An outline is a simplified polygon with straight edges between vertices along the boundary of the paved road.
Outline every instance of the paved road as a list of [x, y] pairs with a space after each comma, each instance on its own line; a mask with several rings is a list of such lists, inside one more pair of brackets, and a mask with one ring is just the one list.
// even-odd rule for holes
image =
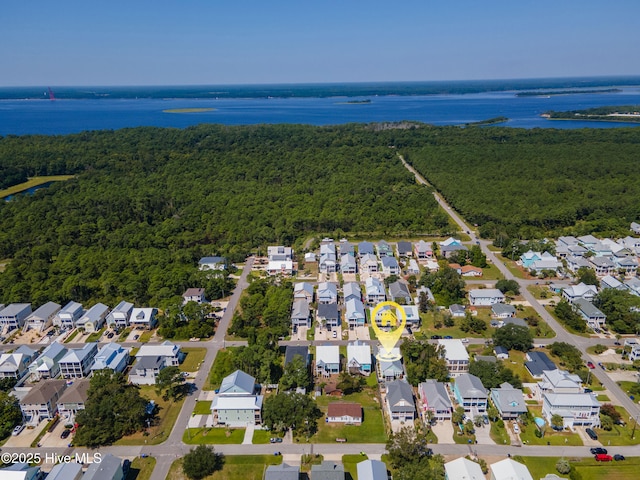
[[[581, 351], [583, 357], [592, 360], [595, 364], [598, 360], [586, 352], [586, 348], [597, 343], [605, 343], [600, 339], [592, 339], [571, 334], [560, 325], [527, 289], [527, 285], [534, 284], [536, 280], [524, 280], [515, 277], [489, 247], [489, 241], [477, 238], [476, 232], [465, 223], [461, 218], [446, 202], [438, 193], [434, 191], [434, 196], [440, 205], [464, 232], [468, 232], [473, 243], [477, 243], [490, 261], [499, 269], [505, 279], [516, 280], [521, 286], [521, 293], [524, 298], [549, 325], [556, 333], [556, 337], [550, 341], [566, 342], [575, 346]], [[602, 369], [596, 369], [591, 371], [615, 399], [617, 404], [624, 406], [631, 416], [640, 415], [640, 409], [638, 404], [634, 403]], [[425, 185], [429, 185], [427, 181], [399, 155], [401, 160], [406, 168], [414, 174], [418, 182]], [[541, 344], [545, 342], [537, 342]]]

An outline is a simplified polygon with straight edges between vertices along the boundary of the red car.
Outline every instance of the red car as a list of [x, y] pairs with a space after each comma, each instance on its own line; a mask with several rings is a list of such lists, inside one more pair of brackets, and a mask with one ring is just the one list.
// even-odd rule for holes
[[599, 454], [595, 455], [595, 461], [605, 462], [609, 462], [613, 460], [613, 458], [611, 455], [605, 454]]
[[593, 369], [595, 369], [595, 365], [591, 362], [590, 361], [588, 362], [587, 363], [588, 368]]

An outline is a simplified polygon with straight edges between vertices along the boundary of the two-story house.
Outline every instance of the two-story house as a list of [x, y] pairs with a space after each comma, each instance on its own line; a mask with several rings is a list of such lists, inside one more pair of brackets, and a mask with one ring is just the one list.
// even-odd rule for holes
[[428, 379], [418, 385], [418, 395], [420, 412], [426, 424], [429, 418], [438, 421], [442, 421], [451, 419], [453, 407], [444, 383], [432, 379]]
[[97, 347], [97, 343], [89, 343], [80, 348], [73, 349], [69, 350], [65, 356], [59, 360], [59, 364], [61, 376], [66, 379], [82, 378], [88, 376], [91, 371], [94, 359], [98, 351]]
[[259, 394], [260, 388], [256, 386], [255, 378], [248, 374], [240, 370], [236, 371], [224, 378], [211, 404], [211, 409], [213, 420], [213, 425], [224, 425], [230, 427], [234, 427], [250, 425], [259, 425], [262, 423], [261, 412], [263, 401], [263, 396]]
[[453, 393], [458, 404], [464, 408], [465, 412], [470, 413], [470, 417], [474, 417], [480, 414], [484, 414], [487, 410], [488, 396], [487, 392], [479, 378], [469, 373], [465, 373], [454, 378]]
[[464, 345], [460, 339], [439, 339], [438, 343], [440, 347], [441, 354], [446, 362], [447, 368], [451, 377], [456, 377], [469, 372], [469, 355]]

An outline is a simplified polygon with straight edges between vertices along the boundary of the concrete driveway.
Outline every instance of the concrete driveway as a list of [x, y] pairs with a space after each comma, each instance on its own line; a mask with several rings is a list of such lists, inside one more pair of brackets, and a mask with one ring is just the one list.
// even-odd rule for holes
[[37, 427], [33, 429], [25, 428], [19, 435], [15, 436], [11, 435], [7, 440], [3, 446], [4, 447], [30, 447], [31, 444], [37, 437], [42, 430], [47, 425], [48, 421], [41, 421]]
[[494, 440], [490, 436], [490, 425], [483, 425], [480, 427], [475, 427], [475, 431], [476, 439], [478, 444], [488, 445], [495, 444]]
[[455, 443], [453, 439], [454, 431], [452, 422], [449, 419], [444, 421], [438, 422], [432, 426], [432, 430], [438, 439], [438, 444], [453, 444]]

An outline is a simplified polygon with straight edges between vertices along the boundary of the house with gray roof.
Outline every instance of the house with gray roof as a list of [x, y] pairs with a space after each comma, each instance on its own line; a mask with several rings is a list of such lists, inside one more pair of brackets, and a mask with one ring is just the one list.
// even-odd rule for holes
[[366, 273], [375, 273], [379, 271], [378, 259], [375, 255], [371, 254], [365, 254], [360, 256], [360, 271]]
[[509, 353], [508, 349], [502, 346], [495, 346], [493, 350], [494, 353], [498, 359], [508, 359], [509, 357]]
[[357, 472], [357, 476], [358, 480], [388, 480], [388, 476], [386, 464], [384, 462], [377, 460], [366, 460], [356, 464]]
[[487, 409], [488, 397], [487, 391], [484, 387], [481, 380], [477, 377], [468, 373], [455, 377], [452, 390], [457, 403], [465, 409], [465, 412], [470, 413], [472, 417], [485, 413]]
[[398, 262], [395, 257], [391, 256], [383, 257], [381, 260], [383, 273], [388, 276], [393, 275], [400, 275], [400, 267]]
[[21, 345], [12, 353], [5, 353], [0, 355], [0, 378], [10, 378], [21, 379], [29, 370], [29, 365], [37, 355], [37, 352], [25, 345]]
[[225, 270], [226, 266], [226, 258], [219, 256], [210, 256], [206, 257], [202, 257], [198, 263], [200, 270], [204, 271], [209, 270], [221, 271]]
[[314, 298], [314, 288], [312, 284], [307, 282], [299, 282], [294, 284], [294, 300], [298, 300], [302, 299], [307, 301], [308, 303], [312, 303]]
[[116, 372], [124, 372], [124, 371], [128, 365], [130, 356], [128, 349], [115, 342], [110, 342], [101, 347], [95, 357], [91, 370], [93, 372], [97, 370], [110, 369]]
[[503, 324], [500, 326], [513, 325], [529, 328], [527, 323], [524, 319], [520, 318], [513, 318], [509, 317], [511, 318], [504, 318], [501, 323]]
[[449, 311], [452, 317], [457, 318], [464, 318], [466, 313], [466, 307], [462, 305], [457, 304], [453, 304], [449, 306]]
[[157, 317], [156, 319], [157, 309], [155, 308], [150, 308], [133, 308], [131, 314], [129, 321], [131, 327], [137, 328], [141, 328], [145, 329], [150, 330], [156, 326], [157, 322]]
[[347, 344], [347, 354], [346, 363], [348, 371], [352, 374], [360, 374], [368, 376], [372, 371], [372, 362], [371, 345], [355, 341]]
[[88, 398], [88, 391], [90, 384], [90, 380], [86, 378], [84, 379], [75, 380], [61, 395], [57, 402], [58, 413], [65, 421], [65, 423], [74, 423], [75, 416], [80, 410], [84, 410], [86, 402]]
[[292, 325], [293, 330], [295, 331], [300, 327], [311, 327], [311, 314], [308, 301], [305, 299], [298, 299], [293, 302], [292, 307], [291, 319]]
[[316, 375], [327, 377], [333, 374], [338, 374], [340, 371], [340, 360], [339, 345], [320, 345], [316, 347], [315, 369]]
[[324, 461], [319, 465], [312, 465], [311, 470], [311, 480], [345, 480], [345, 473], [343, 465], [330, 461]]
[[167, 366], [162, 356], [145, 356], [141, 357], [136, 357], [136, 360], [131, 369], [128, 376], [129, 382], [138, 385], [151, 385], [155, 384], [159, 372]]
[[375, 251], [374, 246], [371, 242], [365, 241], [358, 243], [358, 256], [361, 258], [365, 255], [369, 254], [374, 255]]
[[303, 346], [287, 345], [285, 349], [285, 358], [284, 363], [285, 367], [292, 361], [295, 356], [299, 356], [303, 359], [308, 367], [310, 359], [309, 356], [309, 350], [308, 346]]
[[491, 389], [491, 400], [499, 412], [502, 419], [507, 420], [518, 418], [519, 415], [527, 413], [527, 409], [522, 391], [522, 390], [513, 387], [510, 383], [505, 382], [500, 385], [500, 387]]
[[441, 421], [451, 419], [453, 407], [444, 383], [432, 379], [428, 379], [418, 385], [419, 412], [426, 423], [430, 414], [434, 420]]
[[593, 285], [587, 285], [582, 282], [574, 286], [570, 286], [564, 289], [562, 293], [562, 297], [570, 303], [574, 303], [575, 300], [582, 298], [582, 299], [591, 300], [597, 295], [597, 288]]
[[68, 379], [83, 378], [90, 374], [94, 359], [98, 352], [97, 343], [94, 342], [86, 344], [82, 347], [69, 350], [67, 354], [59, 361], [60, 370], [62, 378]]
[[26, 318], [32, 313], [31, 304], [29, 303], [15, 303], [7, 306], [0, 311], [0, 326], [5, 327], [9, 331], [14, 329], [23, 327]]
[[316, 313], [316, 318], [321, 328], [325, 328], [331, 330], [340, 326], [340, 314], [337, 303], [322, 303], [318, 305]]
[[321, 243], [320, 248], [319, 271], [326, 273], [333, 273], [337, 271], [337, 259], [336, 250], [335, 246], [333, 242], [328, 242], [326, 243]]
[[504, 303], [505, 297], [503, 293], [499, 290], [494, 288], [495, 289], [474, 289], [470, 290], [468, 295], [470, 304], [474, 306], [491, 306], [500, 303]]
[[336, 283], [326, 282], [322, 282], [318, 284], [316, 296], [318, 304], [322, 304], [337, 303], [338, 296], [337, 287]]
[[511, 305], [502, 303], [498, 303], [491, 306], [491, 313], [494, 318], [508, 318], [515, 317], [516, 313], [516, 308]]
[[103, 455], [100, 462], [94, 462], [90, 464], [82, 479], [83, 480], [119, 480], [125, 477], [122, 468], [122, 463], [120, 458], [116, 457], [111, 454], [107, 454]]
[[54, 465], [49, 473], [46, 477], [47, 480], [81, 480], [83, 472], [82, 471], [82, 464], [77, 463], [73, 461], [68, 463], [61, 463]]
[[54, 302], [47, 302], [32, 313], [25, 319], [24, 329], [27, 331], [34, 328], [37, 331], [42, 331], [51, 326], [56, 315], [61, 309], [61, 305]]
[[118, 329], [123, 329], [129, 326], [129, 322], [134, 306], [132, 303], [123, 300], [108, 314], [106, 318], [106, 322], [111, 328]]
[[590, 328], [595, 329], [602, 328], [606, 321], [606, 315], [596, 307], [591, 302], [581, 298], [580, 298], [573, 301], [574, 308], [587, 323]]
[[382, 302], [386, 300], [386, 295], [384, 285], [381, 281], [372, 277], [370, 277], [365, 280], [365, 290], [367, 302], [371, 304], [376, 304]]
[[269, 465], [266, 469], [265, 473], [264, 480], [298, 480], [300, 473], [300, 466], [292, 466], [284, 463], [277, 465]]
[[35, 381], [42, 379], [55, 378], [60, 375], [60, 369], [59, 362], [68, 352], [66, 348], [61, 344], [57, 342], [53, 342], [47, 346], [40, 356], [36, 358], [29, 366], [29, 371], [31, 378]]
[[355, 257], [355, 249], [354, 245], [349, 242], [345, 239], [341, 239], [339, 243], [339, 252], [340, 256], [343, 256], [348, 255], [354, 257]]
[[362, 299], [362, 291], [359, 282], [346, 282], [343, 286], [343, 298], [345, 303], [352, 299], [355, 299], [361, 301]]
[[364, 306], [362, 302], [358, 299], [352, 298], [346, 301], [345, 318], [346, 322], [348, 323], [349, 329], [353, 330], [355, 328], [360, 326], [364, 326], [366, 318]]
[[427, 260], [433, 258], [433, 250], [430, 244], [424, 241], [425, 240], [421, 240], [414, 244], [414, 249], [415, 255], [418, 260], [423, 263]]
[[77, 322], [80, 318], [84, 312], [82, 305], [76, 302], [69, 302], [60, 310], [53, 320], [53, 324], [59, 327], [63, 330], [67, 330], [75, 328]]
[[575, 374], [571, 374], [565, 370], [557, 369], [552, 370], [545, 370], [543, 373], [542, 378], [537, 385], [537, 393], [540, 397], [546, 393], [582, 393], [583, 391], [581, 378]]
[[397, 248], [398, 257], [401, 258], [407, 258], [412, 256], [413, 251], [411, 242], [403, 241], [399, 241], [396, 246]]
[[525, 366], [530, 373], [534, 378], [542, 378], [544, 370], [556, 370], [557, 366], [549, 358], [544, 352], [534, 351], [527, 352], [525, 357], [527, 361], [525, 362]]
[[378, 257], [382, 259], [382, 258], [386, 257], [393, 256], [393, 251], [390, 245], [384, 240], [380, 240], [376, 245], [376, 246]]
[[413, 421], [416, 414], [416, 407], [411, 386], [405, 380], [394, 380], [386, 384], [386, 390], [385, 406], [391, 420], [406, 421]]
[[76, 327], [83, 328], [85, 332], [90, 333], [100, 330], [106, 321], [106, 317], [109, 311], [109, 307], [101, 303], [98, 303], [85, 312], [76, 323]]
[[255, 378], [248, 374], [240, 370], [236, 371], [224, 378], [218, 391], [212, 402], [211, 407], [214, 425], [243, 426], [250, 424], [258, 425], [262, 423], [261, 418], [261, 410], [263, 402], [263, 395], [255, 395], [256, 389]]
[[412, 299], [410, 294], [408, 285], [404, 282], [399, 280], [389, 284], [388, 290], [389, 292], [389, 298], [393, 301], [397, 302], [400, 300], [406, 305], [411, 304]]
[[440, 248], [440, 252], [443, 257], [448, 259], [455, 253], [462, 251], [466, 251], [469, 249], [465, 245], [454, 243], [449, 244], [444, 246], [441, 242]]
[[357, 271], [357, 267], [355, 258], [351, 255], [342, 255], [340, 262], [340, 269], [343, 274], [355, 274]]
[[26, 423], [30, 425], [37, 425], [42, 419], [52, 419], [57, 412], [57, 402], [66, 388], [66, 381], [61, 379], [48, 379], [38, 383], [19, 401], [19, 405]]

